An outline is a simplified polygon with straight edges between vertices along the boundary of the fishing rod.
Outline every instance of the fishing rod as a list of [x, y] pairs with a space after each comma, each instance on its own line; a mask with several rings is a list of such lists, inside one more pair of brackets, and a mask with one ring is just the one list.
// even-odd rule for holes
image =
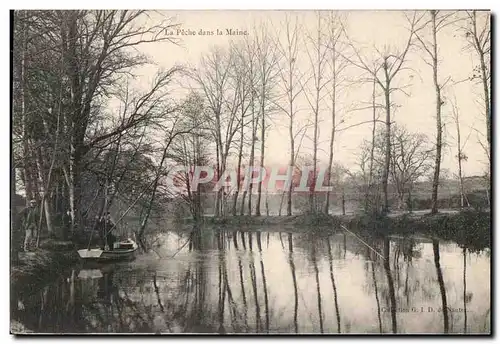
[[[154, 182], [156, 180], [152, 179], [154, 180], [149, 184], [148, 184], [137, 198], [122, 215], [113, 225], [110, 229], [110, 230], [105, 233], [105, 236], [107, 236], [116, 226], [124, 217], [130, 210], [138, 201], [144, 194]], [[93, 232], [95, 231], [93, 230], [90, 237], [89, 243], [87, 249], [90, 250], [90, 246]]]
[[387, 258], [380, 254], [377, 250], [370, 246], [370, 245], [360, 238], [355, 234], [346, 228], [344, 225], [340, 225], [340, 227], [352, 235], [356, 238], [362, 243], [366, 246], [372, 251], [380, 257], [385, 260], [387, 259]]
[[106, 235], [110, 233], [116, 226], [132, 208], [138, 201], [146, 192], [149, 188], [155, 181], [155, 179], [153, 179], [153, 180], [141, 193], [137, 198], [122, 215], [113, 225], [110, 229], [110, 230], [106, 232]]

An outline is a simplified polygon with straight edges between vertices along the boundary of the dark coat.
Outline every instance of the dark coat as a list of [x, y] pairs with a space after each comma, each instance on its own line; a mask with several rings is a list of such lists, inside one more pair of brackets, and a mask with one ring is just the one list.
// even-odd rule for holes
[[36, 207], [26, 207], [21, 213], [21, 224], [24, 230], [32, 229], [37, 228], [38, 224], [39, 214], [39, 209]]

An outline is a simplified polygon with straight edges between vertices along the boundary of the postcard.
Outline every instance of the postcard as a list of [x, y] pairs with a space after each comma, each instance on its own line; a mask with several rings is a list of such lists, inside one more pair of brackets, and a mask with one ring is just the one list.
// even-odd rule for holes
[[491, 335], [491, 12], [483, 10], [276, 10], [16, 10], [11, 12], [11, 73], [12, 77], [11, 132], [10, 334], [308, 334], [341, 335], [438, 334]]

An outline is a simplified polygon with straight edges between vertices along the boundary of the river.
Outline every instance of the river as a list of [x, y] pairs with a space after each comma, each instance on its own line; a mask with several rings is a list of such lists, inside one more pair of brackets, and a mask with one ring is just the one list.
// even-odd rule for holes
[[35, 287], [28, 292], [13, 291], [12, 319], [20, 322], [34, 332], [59, 333], [406, 333], [490, 333], [490, 250], [472, 252], [452, 242], [413, 237], [384, 237], [360, 239], [348, 233], [318, 234], [271, 231], [204, 230], [191, 233], [166, 232], [150, 239], [151, 250], [138, 256], [133, 262], [99, 266], [77, 266], [47, 285]]

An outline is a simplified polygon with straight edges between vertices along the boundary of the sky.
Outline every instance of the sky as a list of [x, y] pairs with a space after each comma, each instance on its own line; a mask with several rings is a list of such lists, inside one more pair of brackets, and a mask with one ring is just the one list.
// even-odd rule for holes
[[[138, 47], [141, 52], [149, 55], [156, 65], [151, 65], [138, 70], [136, 82], [145, 87], [149, 84], [156, 70], [169, 68], [176, 64], [198, 65], [201, 55], [209, 53], [214, 46], [227, 47], [233, 41], [243, 40], [245, 36], [211, 35], [199, 35], [200, 31], [247, 30], [250, 36], [261, 21], [267, 22], [271, 32], [282, 32], [284, 20], [287, 15], [298, 18], [305, 33], [313, 31], [317, 21], [314, 11], [284, 11], [206, 10], [200, 11], [164, 11], [152, 14], [148, 20], [153, 23], [163, 16], [171, 18], [185, 32], [196, 32], [196, 36], [172, 32], [179, 41], [179, 45], [168, 43], [154, 43]], [[456, 99], [460, 114], [461, 136], [468, 159], [463, 165], [463, 176], [482, 175], [487, 168], [487, 159], [479, 140], [485, 141], [486, 125], [481, 104], [482, 100], [481, 88], [469, 81], [453, 84], [469, 77], [477, 60], [475, 53], [464, 49], [465, 41], [457, 23], [444, 28], [438, 35], [440, 83], [450, 79], [443, 91], [445, 102], [443, 113], [446, 146], [443, 152], [442, 168], [449, 171], [451, 178], [457, 170], [456, 156], [457, 152], [455, 125], [451, 116], [451, 99]], [[435, 142], [435, 93], [432, 81], [432, 70], [421, 58], [426, 55], [416, 47], [408, 54], [408, 64], [413, 70], [403, 72], [394, 82], [398, 85], [411, 84], [406, 91], [410, 94], [394, 93], [393, 99], [399, 106], [393, 117], [396, 123], [405, 125], [410, 131], [426, 134], [430, 145]], [[349, 36], [367, 59], [372, 55], [375, 47], [382, 49], [387, 46], [397, 50], [402, 48], [408, 36], [406, 19], [401, 11], [365, 11], [346, 11], [342, 13], [346, 18], [346, 27]], [[371, 110], [349, 111], [371, 100], [372, 85], [357, 83], [346, 88], [339, 98], [338, 116], [344, 118], [344, 127], [372, 119]], [[365, 124], [337, 133], [334, 146], [334, 159], [352, 170], [356, 169], [360, 143], [371, 136], [371, 124]], [[265, 165], [283, 165], [288, 163], [289, 149], [287, 117], [276, 112], [272, 117], [272, 126], [267, 133]], [[321, 163], [327, 163], [330, 128], [329, 111], [325, 103], [320, 114], [319, 147], [318, 157]], [[300, 97], [297, 105], [301, 110], [298, 117], [304, 119], [313, 114], [305, 98]], [[311, 66], [305, 50], [306, 44], [302, 44], [302, 52], [298, 59], [298, 67], [307, 72]], [[309, 137], [305, 137], [301, 147], [301, 153], [312, 153], [312, 130]], [[350, 66], [345, 73], [351, 79], [360, 78], [360, 70]], [[178, 94], [185, 94], [185, 84], [181, 79]]]

